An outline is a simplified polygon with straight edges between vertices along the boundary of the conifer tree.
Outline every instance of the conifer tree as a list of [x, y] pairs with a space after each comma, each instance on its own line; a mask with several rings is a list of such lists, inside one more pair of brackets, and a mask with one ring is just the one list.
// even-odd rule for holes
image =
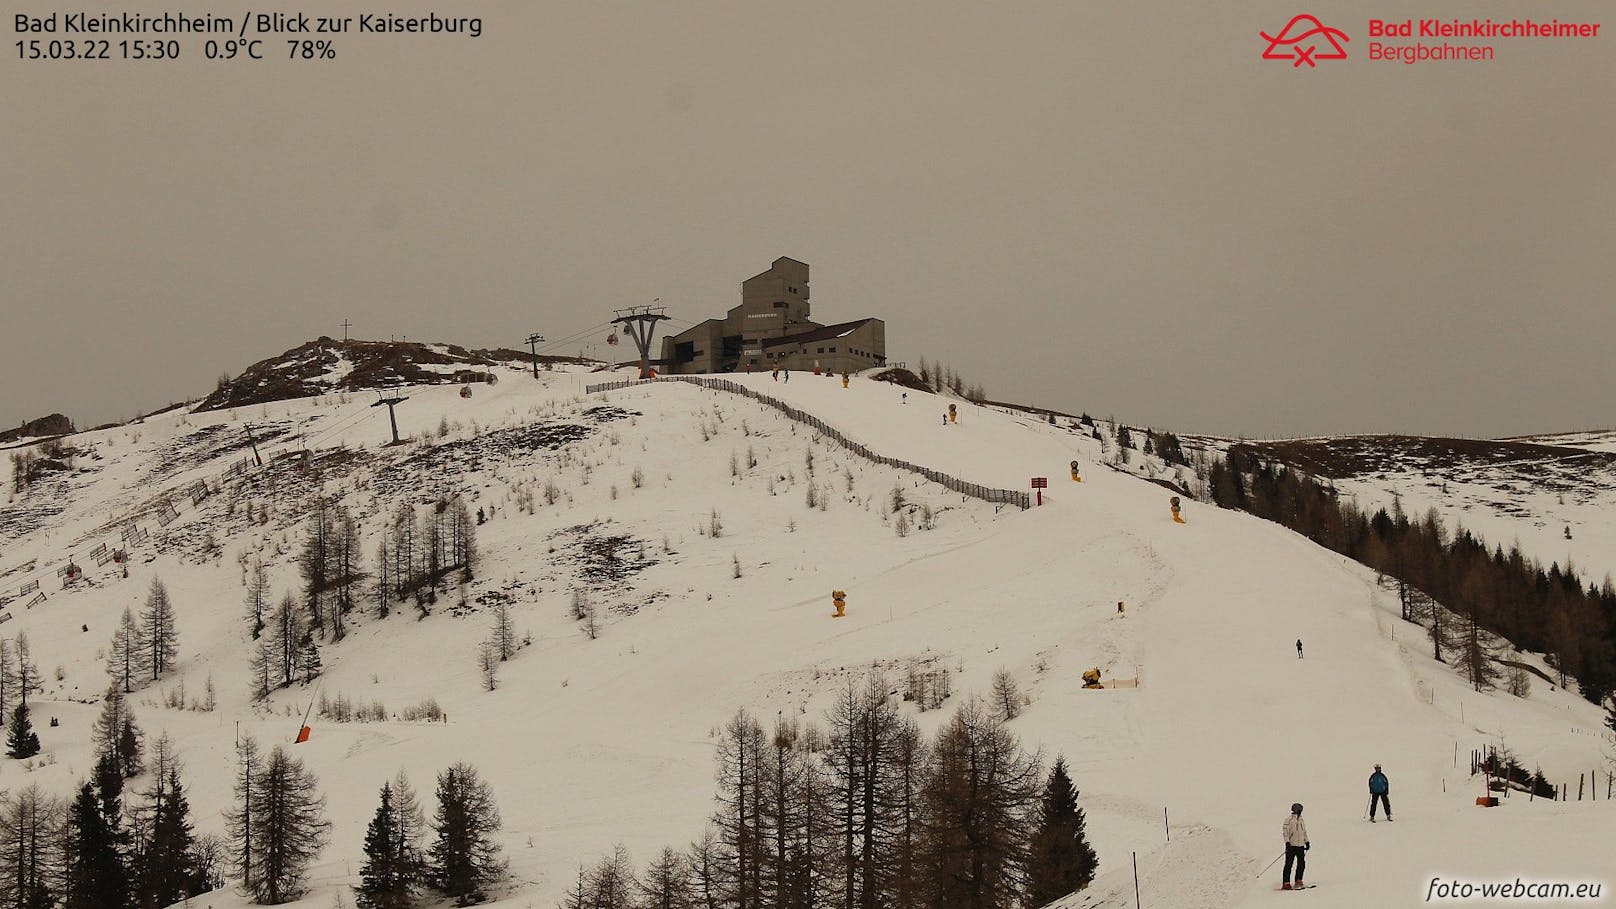
[[267, 700], [276, 684], [274, 675], [276, 667], [275, 657], [270, 648], [270, 642], [266, 639], [261, 639], [253, 646], [248, 669], [250, 698], [254, 703]]
[[268, 642], [268, 651], [271, 658], [271, 674], [277, 687], [289, 686], [297, 677], [301, 664], [301, 644], [305, 637], [305, 632], [292, 595], [287, 592], [274, 610], [265, 636]]
[[143, 768], [142, 759], [142, 737], [131, 716], [126, 715], [121, 726], [116, 748], [118, 760], [126, 778], [131, 778], [139, 774]]
[[29, 640], [26, 633], [19, 633], [15, 641], [16, 661], [16, 691], [19, 705], [26, 706], [29, 695], [42, 690], [42, 679], [38, 669], [32, 658]]
[[147, 651], [140, 624], [131, 609], [126, 607], [109, 646], [106, 669], [115, 684], [125, 693], [132, 692], [137, 684], [144, 679], [147, 671], [144, 661]]
[[414, 788], [406, 773], [401, 769], [392, 780], [393, 799], [395, 808], [396, 850], [396, 860], [412, 886], [421, 884], [426, 879], [426, 864], [422, 844], [426, 831], [426, 822]]
[[365, 857], [359, 885], [355, 887], [355, 903], [362, 909], [407, 909], [412, 904], [411, 877], [405, 868], [400, 865], [398, 815], [391, 783], [384, 783], [380, 793], [380, 802], [367, 830], [363, 848]]
[[492, 624], [491, 640], [496, 650], [499, 661], [508, 661], [517, 648], [517, 637], [511, 617], [508, 603], [501, 601], [494, 608]]
[[97, 769], [98, 778], [103, 771], [102, 762], [106, 764], [105, 770], [122, 778], [131, 778], [139, 772], [139, 733], [122, 690], [115, 682], [107, 690], [100, 713], [92, 728], [92, 741], [98, 758]]
[[684, 857], [670, 848], [664, 848], [648, 868], [639, 883], [639, 909], [693, 909], [690, 873]]
[[593, 909], [636, 909], [633, 904], [636, 894], [636, 886], [630, 858], [625, 848], [619, 844], [614, 849], [613, 854], [602, 859], [590, 874], [587, 885], [591, 896], [590, 902]]
[[144, 662], [150, 678], [155, 680], [174, 668], [178, 660], [178, 635], [173, 607], [165, 585], [154, 577], [140, 622], [146, 656]]
[[18, 792], [8, 793], [0, 798], [0, 883], [4, 885], [5, 903], [14, 909], [53, 909], [57, 898], [54, 886], [59, 876], [61, 838], [57, 835], [63, 816], [63, 807], [54, 799], [41, 793], [37, 785], [31, 784]]
[[299, 668], [304, 684], [309, 684], [322, 672], [323, 668], [319, 647], [312, 633], [307, 631], [301, 644], [299, 656]]
[[[249, 891], [259, 904], [274, 905], [296, 899], [304, 893], [306, 870], [325, 845], [330, 825], [324, 818], [324, 800], [317, 791], [317, 782], [298, 759], [292, 757], [280, 746], [275, 746], [250, 784], [254, 807], [250, 822]], [[245, 845], [238, 837], [237, 846]]]
[[[197, 863], [188, 802], [183, 789], [178, 762], [170, 756], [162, 759], [165, 769], [148, 794], [148, 803], [142, 810], [149, 818], [149, 830], [144, 848], [139, 857], [139, 898], [137, 905], [146, 909], [161, 909], [206, 891], [206, 881]], [[168, 754], [164, 736], [159, 742], [161, 753]]]
[[32, 727], [27, 703], [19, 703], [13, 712], [7, 733], [7, 754], [14, 759], [25, 759], [37, 755], [42, 748], [39, 739]]
[[[128, 873], [118, 847], [118, 836], [105, 811], [104, 796], [97, 796], [96, 787], [88, 782], [82, 784], [68, 811], [63, 882], [63, 909], [129, 909]], [[112, 777], [121, 788], [121, 779], [115, 773]]]
[[393, 573], [396, 560], [390, 545], [391, 534], [384, 531], [377, 548], [377, 560], [376, 583], [374, 588], [378, 619], [386, 619], [390, 613], [390, 602], [396, 584]]
[[118, 766], [116, 749], [99, 753], [93, 772], [92, 777], [104, 822], [115, 832], [121, 820], [121, 800], [124, 778]]
[[1027, 843], [1025, 828], [1030, 810], [1036, 805], [1040, 774], [1036, 760], [1024, 754], [1014, 736], [975, 698], [963, 705], [937, 735], [921, 794], [926, 826], [922, 855], [923, 879], [926, 883], [926, 901], [932, 906], [969, 906], [978, 909], [1010, 909], [1021, 895]]
[[266, 626], [267, 615], [272, 607], [270, 590], [267, 575], [261, 562], [255, 562], [253, 571], [249, 580], [246, 601], [246, 611], [251, 637], [255, 641], [259, 639]]
[[434, 822], [434, 840], [429, 853], [429, 872], [432, 885], [461, 906], [472, 905], [486, 898], [485, 888], [501, 879], [505, 868], [498, 845], [490, 837], [502, 826], [499, 813], [490, 789], [469, 764], [456, 763], [439, 774], [437, 786], [438, 807]]
[[238, 738], [236, 745], [237, 758], [233, 775], [233, 804], [225, 813], [226, 835], [231, 847], [230, 862], [243, 879], [243, 886], [249, 892], [256, 892], [254, 866], [257, 801], [254, 783], [261, 769], [261, 761], [256, 740], [249, 735]]
[[1084, 811], [1076, 805], [1078, 793], [1069, 776], [1063, 759], [1058, 758], [1048, 778], [1039, 806], [1037, 823], [1032, 832], [1029, 852], [1027, 893], [1029, 905], [1042, 906], [1088, 886], [1093, 880], [1097, 864], [1096, 854], [1086, 839]]
[[16, 698], [17, 676], [13, 647], [9, 639], [0, 638], [0, 719], [9, 712]]

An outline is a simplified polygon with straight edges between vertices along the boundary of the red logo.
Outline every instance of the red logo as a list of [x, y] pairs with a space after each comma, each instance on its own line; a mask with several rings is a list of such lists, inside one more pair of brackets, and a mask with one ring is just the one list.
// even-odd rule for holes
[[1314, 15], [1300, 14], [1293, 17], [1276, 36], [1259, 31], [1260, 36], [1269, 43], [1261, 58], [1269, 60], [1293, 60], [1293, 69], [1304, 64], [1316, 68], [1316, 60], [1336, 60], [1348, 58], [1343, 43], [1351, 40], [1342, 30], [1324, 26]]

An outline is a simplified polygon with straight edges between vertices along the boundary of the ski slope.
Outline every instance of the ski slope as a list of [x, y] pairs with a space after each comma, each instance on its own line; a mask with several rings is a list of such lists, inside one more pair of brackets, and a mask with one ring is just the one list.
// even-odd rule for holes
[[[33, 529], [0, 538], [0, 593], [38, 577], [50, 600], [30, 610], [13, 601], [4, 634], [28, 633], [47, 682], [34, 716], [49, 762], [0, 761], [0, 787], [34, 782], [63, 794], [90, 769], [89, 729], [105, 679], [100, 656], [122, 607], [138, 607], [153, 576], [168, 584], [179, 616], [181, 671], [131, 699], [150, 738], [167, 729], [180, 745], [199, 831], [221, 830], [237, 727], [267, 744], [291, 741], [313, 689], [278, 691], [266, 711], [248, 703], [244, 564], [264, 558], [276, 592], [294, 588], [302, 509], [315, 490], [340, 498], [362, 522], [368, 554], [397, 503], [458, 491], [490, 510], [477, 577], [419, 621], [407, 605], [385, 620], [356, 616], [346, 640], [325, 646], [320, 691], [399, 710], [434, 697], [448, 722], [313, 723], [312, 740], [295, 748], [322, 782], [334, 830], [302, 905], [327, 907], [358, 878], [363, 833], [382, 781], [406, 769], [429, 811], [433, 774], [457, 759], [473, 762], [499, 798], [514, 882], [501, 904], [553, 906], [576, 869], [622, 842], [639, 860], [697, 837], [711, 809], [715, 731], [738, 708], [819, 718], [840, 686], [875, 667], [945, 666], [954, 672], [952, 700], [917, 717], [928, 731], [1004, 667], [1033, 699], [1011, 726], [1028, 747], [1066, 756], [1081, 794], [1103, 876], [1069, 906], [1132, 906], [1135, 853], [1143, 906], [1261, 908], [1293, 897], [1276, 893], [1281, 823], [1292, 801], [1304, 802], [1312, 840], [1307, 901], [1337, 907], [1421, 905], [1430, 878], [1608, 880], [1616, 812], [1606, 800], [1475, 807], [1482, 782], [1467, 775], [1470, 748], [1503, 744], [1558, 783], [1605, 765], [1597, 708], [1539, 683], [1528, 700], [1479, 693], [1430, 657], [1365, 571], [1273, 524], [1189, 502], [1184, 525], [1171, 522], [1165, 489], [1099, 465], [1098, 441], [1027, 415], [914, 393], [865, 379], [730, 377], [813, 414], [876, 451], [989, 486], [1022, 489], [1033, 475], [1051, 478], [1044, 506], [1024, 512], [967, 499], [911, 475], [861, 461], [772, 409], [740, 396], [667, 381], [587, 396], [604, 374], [504, 370], [497, 386], [412, 388], [397, 414], [410, 444], [387, 448], [386, 412], [361, 392], [204, 414], [176, 413], [77, 437], [83, 469], [8, 503]], [[493, 595], [507, 596], [531, 644], [501, 668], [497, 690], [484, 692], [473, 657]], [[125, 578], [84, 558], [135, 511], [151, 532]], [[1367, 775], [1376, 761], [1391, 775], [1396, 824], [1364, 823]], [[202, 478], [223, 487], [161, 528], [150, 511], [165, 490], [186, 490]], [[932, 511], [934, 527], [899, 535], [888, 507], [893, 487]], [[217, 481], [242, 456], [245, 422], [275, 433], [262, 447], [269, 465]], [[163, 708], [163, 689], [199, 694], [211, 675], [220, 703], [212, 713]], [[585, 575], [603, 537], [636, 566], [607, 581]], [[568, 612], [579, 587], [601, 608], [602, 633], [590, 641]], [[1139, 687], [1082, 691], [1079, 673], [1094, 665]], [[530, 428], [566, 424], [585, 434], [557, 448], [534, 444]], [[55, 574], [70, 555], [87, 567], [87, 581], [63, 591]], [[313, 477], [278, 455], [308, 446], [324, 467]], [[241, 519], [246, 501], [273, 505], [268, 525]], [[830, 619], [830, 589], [848, 591], [848, 617]], [[949, 400], [961, 410], [957, 425], [940, 422]], [[218, 893], [206, 905], [238, 906], [239, 896]], [[1072, 459], [1084, 465], [1081, 485], [1066, 476]], [[547, 480], [562, 493], [553, 505], [541, 496]], [[811, 482], [827, 507], [805, 504]]]

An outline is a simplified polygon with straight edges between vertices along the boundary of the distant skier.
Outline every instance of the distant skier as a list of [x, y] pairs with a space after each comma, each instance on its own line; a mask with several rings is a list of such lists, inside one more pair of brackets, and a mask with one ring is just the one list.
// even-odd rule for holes
[[907, 401], [907, 394], [905, 391], [901, 396], [901, 403], [906, 405]]
[[1298, 659], [1303, 659], [1303, 644], [1301, 639], [1296, 640], [1296, 650]]
[[1370, 805], [1370, 819], [1372, 823], [1376, 821], [1376, 808], [1383, 805], [1386, 817], [1389, 822], [1393, 820], [1389, 800], [1389, 780], [1382, 771], [1380, 764], [1374, 764], [1374, 771], [1369, 778], [1368, 785], [1371, 796]]
[[[1307, 831], [1302, 816], [1303, 806], [1299, 803], [1293, 803], [1290, 814], [1283, 824], [1282, 831], [1285, 843], [1285, 857], [1281, 890], [1304, 889], [1305, 853], [1310, 847]], [[1296, 876], [1294, 888], [1291, 882], [1291, 877], [1293, 862], [1295, 866]]]
[[947, 426], [949, 422], [947, 410], [942, 413], [942, 425]]
[[780, 370], [776, 368], [772, 371], [771, 376], [772, 380], [779, 381], [780, 374]]
[[782, 372], [782, 381], [789, 384], [789, 369], [783, 369]]

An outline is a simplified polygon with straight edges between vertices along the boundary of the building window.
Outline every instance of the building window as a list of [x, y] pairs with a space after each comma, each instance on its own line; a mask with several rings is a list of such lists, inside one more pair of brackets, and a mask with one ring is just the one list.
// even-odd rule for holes
[[787, 307], [786, 301], [774, 301], [774, 307], [779, 309], [783, 309]]
[[836, 352], [836, 348], [837, 347], [833, 346], [829, 348], [829, 352], [831, 353], [835, 353]]

